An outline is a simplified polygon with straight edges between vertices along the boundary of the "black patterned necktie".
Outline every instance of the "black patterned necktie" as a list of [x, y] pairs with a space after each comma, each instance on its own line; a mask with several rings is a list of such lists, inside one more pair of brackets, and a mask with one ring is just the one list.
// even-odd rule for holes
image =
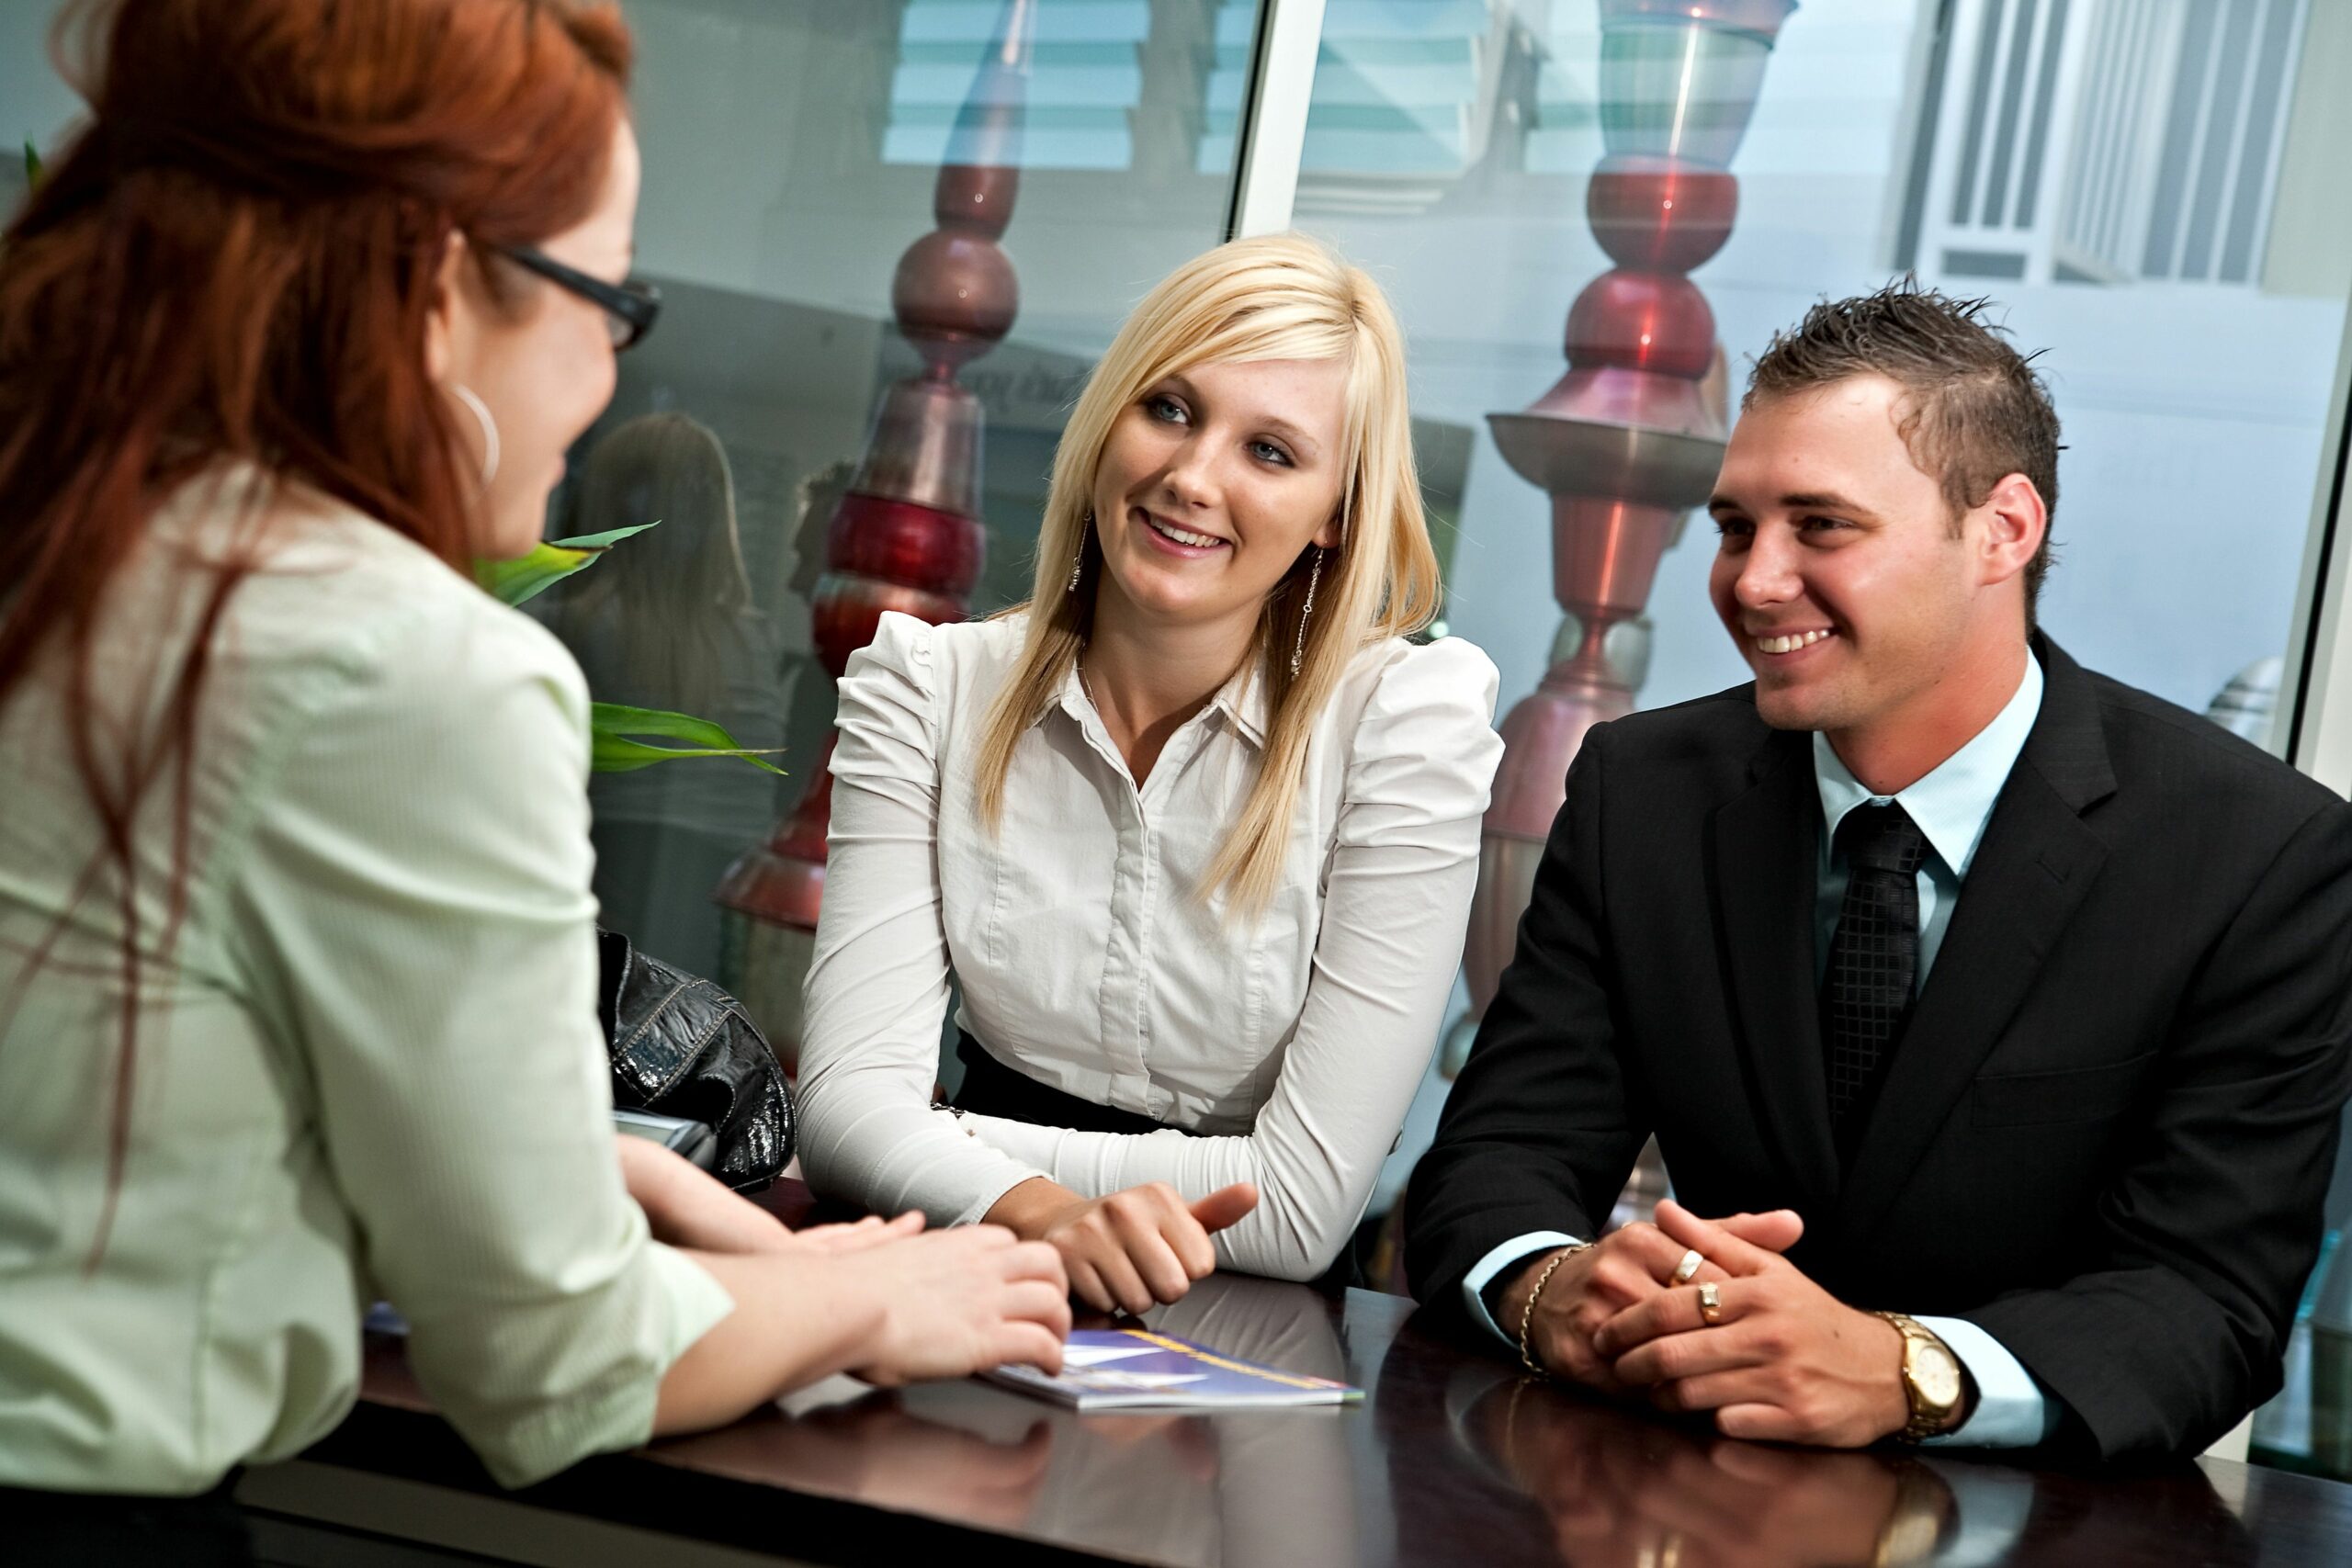
[[1926, 850], [1923, 835], [1901, 806], [1890, 802], [1856, 807], [1839, 822], [1835, 841], [1849, 870], [1822, 987], [1821, 1009], [1831, 1113], [1842, 1148], [1849, 1143], [1849, 1114], [1867, 1106], [1883, 1060], [1894, 1046], [1913, 999], [1920, 953], [1917, 873]]

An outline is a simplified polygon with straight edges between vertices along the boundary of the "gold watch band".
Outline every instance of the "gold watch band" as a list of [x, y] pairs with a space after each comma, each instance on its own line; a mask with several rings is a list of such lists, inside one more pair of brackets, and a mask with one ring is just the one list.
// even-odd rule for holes
[[[1883, 1311], [1873, 1314], [1894, 1326], [1905, 1341], [1900, 1374], [1909, 1414], [1905, 1427], [1894, 1435], [1899, 1441], [1915, 1444], [1954, 1429], [1965, 1420], [1968, 1404], [1966, 1374], [1960, 1359], [1941, 1337], [1904, 1314]], [[1949, 1406], [1939, 1407], [1927, 1401], [1916, 1380], [1912, 1364], [1916, 1348], [1928, 1346], [1951, 1361], [1960, 1377], [1961, 1393]]]

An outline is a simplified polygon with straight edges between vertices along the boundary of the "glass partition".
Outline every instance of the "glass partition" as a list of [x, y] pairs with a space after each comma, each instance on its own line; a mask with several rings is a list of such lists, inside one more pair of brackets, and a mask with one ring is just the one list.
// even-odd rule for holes
[[[784, 779], [733, 760], [666, 763], [593, 780], [597, 892], [605, 919], [654, 954], [740, 987], [789, 1058], [821, 878], [833, 678], [885, 608], [941, 619], [989, 612], [1023, 596], [1053, 446], [1083, 376], [1133, 302], [1166, 271], [1226, 237], [1252, 76], [1259, 5], [1215, 0], [630, 0], [624, 9], [638, 41], [633, 105], [644, 158], [637, 270], [665, 296], [661, 329], [624, 358], [613, 406], [576, 447], [548, 525], [556, 538], [659, 522], [528, 606], [572, 649], [597, 699], [717, 720], [743, 746], [776, 749]], [[57, 0], [0, 0], [0, 134], [46, 146], [82, 112], [45, 54]], [[0, 173], [12, 204], [24, 173], [13, 157]]]
[[[832, 679], [884, 608], [940, 619], [989, 612], [1023, 596], [1052, 450], [1082, 377], [1134, 300], [1167, 269], [1223, 238], [1234, 180], [1231, 115], [1212, 128], [1211, 87], [1256, 12], [1200, 0], [637, 0], [626, 8], [639, 44], [635, 102], [646, 164], [639, 269], [665, 290], [662, 330], [625, 359], [613, 408], [581, 444], [549, 533], [586, 533], [662, 516], [662, 525], [540, 603], [605, 699], [716, 717], [747, 745], [780, 746], [781, 782], [741, 763], [673, 763], [594, 781], [599, 889], [606, 918], [655, 953], [737, 987], [789, 1057], [821, 883]], [[683, 464], [709, 471], [697, 494], [653, 478]]]
[[[1908, 270], [1945, 291], [1984, 296], [2049, 380], [2067, 443], [2041, 625], [2078, 660], [2284, 750], [2282, 674], [2324, 458], [2352, 276], [2352, 208], [2328, 186], [2346, 126], [2333, 84], [2352, 65], [2352, 11], [2295, 0], [1329, 0], [1299, 178], [1295, 220], [1384, 276], [1408, 329], [1419, 416], [1477, 430], [1462, 493], [1447, 619], [1497, 660], [1510, 749], [1489, 827], [1464, 994], [1439, 1066], [1453, 1069], [1507, 953], [1566, 761], [1587, 725], [1634, 707], [1674, 703], [1747, 679], [1704, 593], [1713, 540], [1683, 525], [1705, 490], [1749, 360], [1815, 300], [1871, 289]], [[1433, 1074], [1386, 1178], [1393, 1192], [1430, 1132], [1445, 1085]]]

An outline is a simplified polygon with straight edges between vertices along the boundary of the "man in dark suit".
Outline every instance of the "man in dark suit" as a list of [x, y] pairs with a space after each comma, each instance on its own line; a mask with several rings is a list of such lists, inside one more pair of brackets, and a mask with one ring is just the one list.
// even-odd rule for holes
[[[1552, 1374], [1713, 1417], [1730, 1435], [1852, 1447], [1890, 1437], [2009, 1447], [2060, 1441], [2099, 1455], [2197, 1451], [2278, 1388], [2296, 1296], [2314, 1258], [2352, 1053], [2352, 807], [2202, 718], [2083, 669], [2033, 626], [2056, 483], [2057, 422], [2040, 379], [1973, 305], [1902, 286], [1815, 309], [1758, 362], [1710, 506], [1722, 536], [1710, 590], [1754, 684], [1592, 729], [1573, 767], [1510, 968], [1408, 1195], [1408, 1261], [1417, 1295]], [[1645, 1137], [1655, 1132], [1683, 1203], [1590, 1245]]]

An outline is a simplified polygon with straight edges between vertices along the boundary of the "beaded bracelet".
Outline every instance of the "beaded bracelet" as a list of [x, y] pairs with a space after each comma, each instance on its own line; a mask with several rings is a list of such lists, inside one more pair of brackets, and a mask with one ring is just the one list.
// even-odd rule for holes
[[1554, 1254], [1539, 1275], [1523, 1308], [1519, 1330], [1518, 1344], [1522, 1363], [1530, 1372], [1541, 1377], [1550, 1377], [1550, 1372], [1533, 1356], [1531, 1346], [1532, 1319], [1537, 1302], [1555, 1271], [1570, 1256], [1590, 1248], [1594, 1244], [1588, 1241], [1570, 1244]]

